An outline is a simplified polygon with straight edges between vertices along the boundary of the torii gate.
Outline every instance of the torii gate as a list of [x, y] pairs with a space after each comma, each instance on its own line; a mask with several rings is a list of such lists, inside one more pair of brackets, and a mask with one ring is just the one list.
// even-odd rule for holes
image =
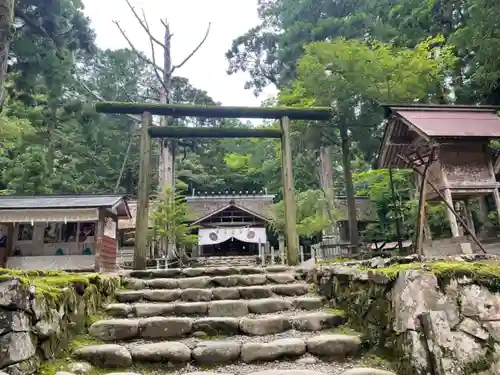
[[[299, 261], [298, 252], [299, 247], [296, 223], [296, 205], [293, 186], [292, 159], [290, 133], [290, 120], [306, 120], [327, 121], [331, 120], [332, 116], [330, 108], [321, 107], [313, 108], [278, 107], [234, 107], [182, 105], [116, 102], [96, 102], [95, 107], [97, 112], [113, 114], [133, 114], [142, 116], [138, 194], [135, 238], [134, 269], [146, 269], [146, 261], [149, 197], [151, 169], [151, 138], [279, 138], [281, 142], [282, 171], [284, 188], [285, 230], [288, 265], [297, 265]], [[166, 127], [152, 126], [152, 115], [183, 117], [234, 118], [256, 118], [280, 120], [280, 129], [243, 129], [219, 128]]]

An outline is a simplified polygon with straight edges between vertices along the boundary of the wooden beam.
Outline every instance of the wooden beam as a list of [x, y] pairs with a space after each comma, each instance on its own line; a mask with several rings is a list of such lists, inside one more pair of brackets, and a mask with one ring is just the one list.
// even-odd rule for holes
[[281, 138], [283, 130], [274, 128], [229, 128], [207, 127], [151, 127], [147, 130], [152, 138], [232, 138]]
[[142, 114], [142, 126], [140, 130], [141, 137], [140, 146], [139, 177], [135, 235], [135, 246], [134, 253], [133, 268], [137, 270], [142, 270], [146, 269], [146, 263], [148, 244], [147, 238], [148, 238], [149, 195], [151, 176], [151, 139], [148, 130], [152, 123], [152, 114], [146, 112]]
[[283, 134], [281, 141], [282, 167], [284, 190], [284, 204], [285, 226], [285, 234], [287, 254], [288, 265], [297, 265], [299, 261], [298, 254], [299, 249], [298, 236], [296, 224], [296, 204], [293, 184], [292, 159], [289, 118], [285, 116], [281, 120], [281, 127]]
[[140, 114], [147, 111], [153, 115], [157, 115], [179, 117], [197, 117], [220, 118], [247, 118], [278, 119], [285, 117], [295, 120], [315, 120], [322, 121], [331, 119], [331, 110], [327, 107], [254, 107], [208, 106], [203, 106], [180, 104], [135, 103], [131, 102], [111, 102], [101, 101], [94, 104], [96, 111], [100, 113], [131, 114]]
[[421, 176], [421, 182], [419, 192], [418, 220], [417, 224], [416, 239], [416, 250], [419, 255], [423, 255], [424, 228], [425, 226], [425, 208], [427, 193], [427, 188], [429, 168], [433, 162], [433, 158], [435, 150], [434, 148], [432, 151], [431, 157], [425, 164], [423, 172]]
[[[450, 213], [454, 215], [455, 217], [470, 234], [473, 240], [478, 246], [483, 253], [487, 253], [484, 247], [479, 240], [476, 235], [472, 232], [467, 224], [455, 210], [453, 206], [453, 202], [450, 202], [440, 190], [430, 180], [426, 180], [428, 184], [432, 189], [441, 199], [447, 207]], [[412, 164], [408, 161], [402, 154], [397, 156], [410, 166]], [[421, 176], [423, 176], [423, 171], [417, 168], [413, 167], [413, 170]], [[445, 189], [445, 194], [448, 190], [449, 193], [449, 189]]]

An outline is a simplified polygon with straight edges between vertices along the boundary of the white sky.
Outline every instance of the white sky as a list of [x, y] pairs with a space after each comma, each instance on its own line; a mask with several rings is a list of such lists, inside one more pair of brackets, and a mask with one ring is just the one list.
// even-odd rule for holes
[[[201, 48], [176, 74], [188, 78], [193, 86], [207, 91], [210, 96], [224, 105], [259, 106], [262, 100], [276, 93], [275, 88], [269, 88], [257, 99], [251, 90], [244, 90], [244, 84], [248, 76], [243, 73], [227, 75], [226, 71], [228, 66], [225, 54], [230, 47], [233, 39], [241, 35], [259, 23], [257, 12], [257, 0], [130, 0], [140, 15], [143, 8], [154, 35], [159, 39], [163, 40], [163, 26], [158, 19], [167, 17], [173, 34], [172, 45], [172, 57], [174, 65], [184, 59], [202, 39], [209, 22], [212, 23], [210, 33], [206, 42]], [[136, 20], [126, 4], [125, 0], [84, 0], [86, 15], [90, 17], [94, 29], [97, 35], [97, 43], [100, 48], [118, 49], [129, 46], [112, 21], [118, 21], [136, 47], [150, 56], [150, 44], [146, 34]], [[161, 66], [162, 58], [161, 49], [157, 49], [157, 60]]]

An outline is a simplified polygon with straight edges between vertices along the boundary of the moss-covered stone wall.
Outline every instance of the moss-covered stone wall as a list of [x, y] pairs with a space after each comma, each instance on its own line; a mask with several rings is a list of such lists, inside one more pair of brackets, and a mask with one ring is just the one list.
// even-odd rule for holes
[[75, 335], [84, 332], [92, 317], [97, 314], [101, 306], [110, 301], [120, 284], [120, 278], [95, 274], [73, 274], [62, 272], [17, 271], [0, 269], [0, 371], [13, 375], [21, 375], [34, 374], [42, 362], [53, 358], [65, 348]]
[[473, 258], [462, 257], [451, 260], [427, 261], [384, 260], [343, 264], [326, 264], [315, 270], [310, 271], [308, 277], [316, 282], [318, 292], [329, 300], [332, 307], [342, 308], [346, 313], [351, 327], [362, 333], [369, 343], [392, 357], [395, 363], [399, 364], [399, 373], [407, 375], [469, 375], [473, 374], [491, 375], [500, 373], [500, 261], [494, 258], [479, 260]]

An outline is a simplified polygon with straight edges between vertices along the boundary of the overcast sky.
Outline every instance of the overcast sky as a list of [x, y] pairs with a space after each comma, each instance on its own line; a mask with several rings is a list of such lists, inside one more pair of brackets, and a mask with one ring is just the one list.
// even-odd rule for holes
[[[276, 92], [271, 87], [257, 99], [251, 91], [243, 89], [247, 74], [226, 75], [228, 64], [224, 54], [230, 48], [232, 40], [258, 24], [257, 7], [257, 0], [131, 0], [139, 12], [144, 9], [150, 25], [158, 39], [163, 39], [163, 28], [159, 18], [168, 18], [173, 35], [172, 44], [172, 56], [174, 64], [183, 60], [202, 39], [209, 22], [212, 23], [210, 34], [206, 42], [187, 64], [177, 71], [178, 75], [188, 78], [195, 87], [205, 90], [216, 100], [226, 105], [259, 106], [262, 100]], [[115, 49], [129, 46], [112, 21], [118, 21], [136, 47], [150, 55], [149, 39], [128, 8], [124, 0], [84, 0], [85, 12], [90, 18], [97, 35], [98, 47]], [[161, 61], [161, 51], [157, 49], [157, 59]]]

